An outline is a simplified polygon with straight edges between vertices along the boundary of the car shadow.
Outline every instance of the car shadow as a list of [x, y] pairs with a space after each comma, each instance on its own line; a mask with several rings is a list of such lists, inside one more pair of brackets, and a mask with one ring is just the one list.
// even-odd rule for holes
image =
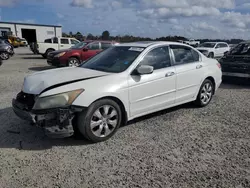
[[[77, 133], [73, 136], [68, 138], [58, 139], [54, 139], [47, 137], [44, 133], [42, 129], [35, 126], [31, 126], [29, 123], [18, 118], [14, 113], [11, 107], [3, 109], [0, 109], [0, 118], [2, 122], [1, 124], [0, 139], [0, 148], [13, 148], [21, 150], [46, 150], [56, 146], [75, 146], [90, 145], [94, 143], [92, 143], [82, 137], [79, 136], [79, 133]], [[158, 116], [166, 114], [171, 112], [176, 111], [182, 108], [194, 108], [194, 104], [190, 103], [164, 110], [141, 117], [128, 122], [127, 124], [121, 127], [122, 128], [133, 124], [142, 121]]]
[[135, 123], [150, 119], [154, 117], [160, 116], [173, 112], [177, 111], [181, 109], [189, 109], [198, 108], [194, 103], [190, 102], [190, 103], [183, 104], [181, 105], [166, 109], [156, 112], [143, 116], [136, 118], [130, 121], [125, 125], [122, 127], [128, 126], [132, 124], [136, 124]]
[[223, 78], [222, 84], [221, 84], [220, 88], [223, 89], [250, 89], [250, 79], [234, 78]]
[[38, 66], [36, 67], [32, 67], [28, 68], [29, 70], [34, 71], [41, 71], [53, 69], [57, 68], [58, 67], [48, 66], [41, 66], [43, 67]]
[[68, 138], [58, 139], [53, 139], [46, 136], [41, 128], [32, 126], [27, 122], [20, 119], [14, 114], [13, 110], [9, 107], [10, 108], [0, 109], [0, 118], [2, 122], [1, 124], [0, 139], [0, 148], [13, 148], [21, 150], [45, 150], [50, 149], [55, 146], [79, 146], [92, 144], [92, 143], [78, 136], [73, 136]]
[[22, 59], [41, 59], [46, 60], [46, 59], [42, 57], [35, 56], [33, 57], [22, 57]]

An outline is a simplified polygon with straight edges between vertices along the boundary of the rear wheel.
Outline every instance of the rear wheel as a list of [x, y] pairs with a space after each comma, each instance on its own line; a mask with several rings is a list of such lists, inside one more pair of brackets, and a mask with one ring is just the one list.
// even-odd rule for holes
[[4, 60], [8, 60], [10, 57], [9, 53], [5, 52], [1, 52], [0, 55], [1, 59]]
[[102, 99], [91, 104], [89, 108], [78, 116], [77, 126], [81, 134], [87, 139], [93, 142], [99, 142], [104, 141], [108, 139], [113, 136], [121, 124], [122, 114], [121, 110], [118, 104], [112, 100], [108, 99]]
[[210, 81], [212, 80], [206, 79], [201, 86], [199, 93], [195, 102], [198, 106], [202, 107], [207, 106], [210, 102], [213, 96], [214, 87], [215, 87], [213, 83]]
[[79, 59], [72, 57], [70, 58], [69, 58], [68, 62], [68, 66], [71, 67], [76, 67], [80, 65], [80, 63]]

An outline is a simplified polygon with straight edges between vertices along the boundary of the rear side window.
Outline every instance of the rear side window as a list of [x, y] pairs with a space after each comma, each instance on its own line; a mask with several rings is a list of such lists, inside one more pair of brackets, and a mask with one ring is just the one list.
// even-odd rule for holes
[[220, 45], [224, 48], [228, 47], [228, 45], [224, 43], [223, 43]]
[[52, 43], [52, 40], [51, 39], [48, 39], [44, 40], [44, 43]]
[[171, 45], [170, 47], [172, 50], [174, 55], [175, 61], [175, 65], [179, 65], [184, 64], [196, 62], [200, 60], [200, 55], [194, 50], [190, 48], [185, 46]]
[[61, 42], [61, 44], [69, 44], [69, 40], [67, 39], [63, 39], [62, 37]]
[[149, 52], [148, 53], [143, 59], [140, 64], [141, 65], [148, 65], [153, 66], [155, 70], [164, 68], [169, 67], [171, 66], [171, 62], [169, 52], [169, 48], [167, 47], [158, 47], [160, 48], [156, 48]]
[[105, 50], [106, 49], [112, 46], [112, 44], [110, 43], [103, 43], [102, 41], [101, 45], [101, 49]]
[[58, 44], [58, 38], [53, 38], [53, 43]]
[[95, 43], [91, 43], [88, 45], [88, 49], [91, 50], [99, 50], [100, 48], [99, 42], [93, 42]]

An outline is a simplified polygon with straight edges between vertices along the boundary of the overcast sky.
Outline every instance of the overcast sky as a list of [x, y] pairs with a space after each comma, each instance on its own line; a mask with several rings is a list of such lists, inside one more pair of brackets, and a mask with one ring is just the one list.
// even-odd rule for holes
[[129, 34], [139, 36], [157, 37], [171, 35], [181, 35], [190, 38], [220, 38], [224, 39], [233, 38], [237, 38], [250, 39], [250, 0], [0, 0], [0, 15], [1, 21], [11, 21], [47, 24], [59, 24], [63, 26], [63, 31], [67, 32], [72, 31], [74, 32], [79, 31], [85, 35], [89, 33], [100, 35], [105, 30], [109, 30], [112, 35], [119, 35]]

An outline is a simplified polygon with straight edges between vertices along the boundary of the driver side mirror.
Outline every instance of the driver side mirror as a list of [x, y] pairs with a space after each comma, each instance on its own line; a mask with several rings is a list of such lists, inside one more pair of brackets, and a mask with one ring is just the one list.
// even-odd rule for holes
[[83, 49], [84, 52], [88, 51], [88, 49], [89, 48], [85, 47]]
[[136, 70], [139, 75], [149, 74], [153, 73], [154, 69], [154, 67], [153, 66], [145, 65], [141, 65], [143, 66], [139, 66]]
[[220, 46], [216, 46], [215, 49], [218, 49], [219, 47]]

